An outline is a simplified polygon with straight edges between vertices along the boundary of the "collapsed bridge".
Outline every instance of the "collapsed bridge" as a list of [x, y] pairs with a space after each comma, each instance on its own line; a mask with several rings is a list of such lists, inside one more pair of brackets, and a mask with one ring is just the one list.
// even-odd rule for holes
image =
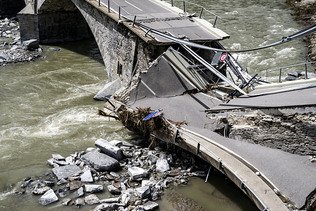
[[[228, 109], [247, 115], [249, 111], [258, 110], [273, 116], [271, 109], [276, 111], [279, 116], [285, 116], [296, 111], [296, 107], [309, 107], [303, 112], [315, 115], [315, 80], [312, 79], [274, 86], [267, 85], [258, 78], [249, 75], [230, 54], [205, 49], [191, 48], [186, 45], [176, 43], [167, 37], [170, 36], [174, 38], [201, 44], [212, 48], [223, 49], [219, 41], [228, 38], [227, 34], [208, 22], [162, 1], [154, 0], [141, 1], [133, 0], [113, 0], [109, 1], [81, 0], [41, 0], [29, 5], [20, 12], [21, 32], [21, 39], [37, 39], [42, 43], [62, 42], [85, 38], [92, 35], [96, 41], [106, 65], [109, 82], [95, 98], [100, 99], [110, 99], [109, 109], [114, 111], [129, 128], [139, 132], [140, 128], [146, 128], [147, 135], [169, 142], [195, 153], [223, 173], [247, 194], [261, 210], [285, 210], [299, 208], [308, 208], [310, 200], [315, 192], [316, 182], [316, 172], [315, 163], [311, 163], [308, 156], [297, 155], [240, 140], [234, 140], [229, 137], [229, 124], [223, 121], [223, 128], [216, 128], [218, 124], [211, 117], [216, 114], [229, 115]], [[164, 117], [151, 120], [154, 124], [158, 121], [163, 121], [163, 126], [152, 130], [147, 123], [143, 121], [144, 116], [137, 114], [137, 108], [163, 109]], [[311, 151], [311, 156], [315, 151], [315, 145], [312, 141], [305, 144]], [[315, 123], [307, 121], [311, 129], [315, 128]], [[306, 133], [306, 137], [314, 139], [314, 135]], [[160, 31], [165, 35], [160, 35], [152, 30]], [[63, 14], [61, 19], [57, 14]], [[182, 122], [187, 124], [176, 124]], [[287, 144], [285, 139], [283, 145]]]

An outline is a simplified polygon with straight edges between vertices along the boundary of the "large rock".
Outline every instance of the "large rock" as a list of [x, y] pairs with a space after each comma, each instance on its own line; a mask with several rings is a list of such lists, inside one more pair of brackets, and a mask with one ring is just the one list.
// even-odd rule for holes
[[166, 158], [159, 158], [156, 163], [156, 171], [159, 172], [163, 173], [171, 169], [170, 168], [170, 167]]
[[96, 146], [101, 149], [101, 151], [110, 156], [118, 160], [124, 159], [123, 158], [123, 154], [122, 150], [118, 147], [111, 144], [107, 141], [103, 139], [98, 139], [95, 143]]
[[59, 180], [65, 178], [65, 179], [72, 176], [78, 175], [81, 171], [81, 170], [78, 166], [74, 165], [65, 165], [67, 166], [56, 167], [52, 169], [52, 170], [54, 174], [58, 179]]
[[95, 170], [100, 171], [109, 171], [114, 170], [119, 168], [119, 162], [115, 159], [105, 154], [99, 152], [95, 150], [95, 151], [90, 152], [82, 156], [82, 160], [87, 163], [91, 165]]
[[52, 203], [58, 201], [58, 197], [57, 196], [52, 189], [51, 189], [47, 191], [43, 196], [39, 198], [39, 203], [43, 205], [47, 205]]
[[148, 173], [148, 171], [142, 168], [138, 167], [132, 167], [128, 168], [128, 173], [133, 181], [134, 180], [141, 178], [147, 177]]

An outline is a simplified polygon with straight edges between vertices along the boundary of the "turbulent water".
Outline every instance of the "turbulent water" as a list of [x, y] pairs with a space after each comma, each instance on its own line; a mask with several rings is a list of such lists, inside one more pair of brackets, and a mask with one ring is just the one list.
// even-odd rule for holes
[[[97, 138], [114, 139], [123, 139], [128, 140], [134, 136], [118, 122], [108, 122], [102, 117], [97, 115], [97, 110], [102, 107], [103, 103], [94, 101], [92, 97], [104, 84], [106, 77], [105, 68], [99, 59], [95, 59], [96, 49], [92, 42], [79, 42], [65, 45], [61, 47], [44, 46], [45, 58], [32, 63], [9, 65], [0, 68], [0, 178], [0, 210], [43, 210], [44, 208], [37, 205], [36, 197], [16, 196], [12, 193], [11, 185], [28, 176], [39, 175], [48, 170], [45, 161], [54, 153], [65, 155], [91, 147]], [[199, 4], [221, 16], [223, 20], [218, 21], [217, 26], [231, 35], [231, 38], [223, 43], [227, 48], [250, 48], [266, 44], [297, 31], [300, 27], [294, 22], [288, 10], [282, 1], [272, 1], [238, 0], [234, 1], [222, 0], [210, 0], [204, 1], [194, 0]], [[198, 209], [213, 210], [253, 210], [253, 205], [236, 188], [217, 177], [210, 177], [211, 182], [206, 184], [201, 180], [193, 180], [192, 184], [186, 187], [176, 188], [168, 192], [161, 202], [161, 210], [194, 210]], [[285, 65], [305, 60], [305, 51], [302, 40], [260, 52], [256, 52], [238, 55], [239, 60], [252, 73], [279, 65]], [[205, 12], [205, 17], [211, 21], [213, 17]], [[196, 7], [188, 6], [191, 11], [199, 9]]]

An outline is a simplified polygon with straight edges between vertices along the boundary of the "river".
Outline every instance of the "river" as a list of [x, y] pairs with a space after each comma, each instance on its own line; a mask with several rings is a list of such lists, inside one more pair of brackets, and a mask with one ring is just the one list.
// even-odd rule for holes
[[[98, 57], [98, 50], [92, 40], [78, 43], [71, 43], [58, 46], [43, 46], [45, 57], [35, 62], [20, 64], [13, 64], [0, 67], [0, 160], [0, 210], [39, 210], [50, 209], [38, 205], [35, 197], [13, 195], [11, 185], [28, 176], [40, 175], [49, 170], [45, 161], [54, 153], [65, 155], [91, 147], [97, 138], [128, 140], [134, 138], [133, 134], [125, 129], [118, 121], [108, 121], [97, 113], [98, 109], [103, 107], [103, 102], [93, 101], [93, 96], [103, 86], [106, 79], [105, 67]], [[230, 39], [223, 42], [227, 48], [250, 48], [268, 43], [290, 34], [301, 28], [293, 20], [283, 1], [238, 0], [234, 1], [222, 0], [194, 0], [199, 4], [221, 16], [223, 20], [218, 21], [217, 26], [224, 30], [231, 35]], [[161, 210], [215, 210], [254, 210], [254, 205], [235, 186], [228, 182], [221, 175], [212, 175], [207, 184], [201, 179], [193, 179], [188, 186], [173, 188], [167, 191], [160, 203]], [[268, 50], [238, 55], [239, 61], [248, 67], [249, 72], [254, 73], [279, 65], [285, 65], [304, 60], [305, 52], [302, 41], [297, 41], [281, 47], [273, 48]], [[57, 206], [54, 210], [66, 209]], [[205, 14], [208, 20], [213, 16]], [[189, 10], [198, 8], [189, 6]]]

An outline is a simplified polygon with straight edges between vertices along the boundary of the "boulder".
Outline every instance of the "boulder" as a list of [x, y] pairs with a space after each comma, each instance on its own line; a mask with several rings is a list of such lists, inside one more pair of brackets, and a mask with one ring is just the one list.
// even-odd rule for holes
[[154, 209], [158, 207], [159, 206], [158, 203], [152, 202], [153, 201], [149, 201], [145, 203], [145, 204], [141, 206], [145, 211], [149, 211]]
[[101, 151], [110, 156], [118, 160], [122, 160], [124, 156], [123, 155], [123, 150], [118, 147], [109, 143], [109, 142], [103, 139], [98, 139], [95, 143], [95, 144]]
[[105, 154], [99, 152], [95, 150], [95, 151], [88, 152], [88, 153], [82, 156], [82, 160], [87, 163], [91, 165], [95, 170], [100, 171], [109, 171], [114, 170], [119, 168], [119, 162], [113, 158]]
[[35, 50], [39, 48], [39, 41], [36, 39], [31, 39], [26, 41], [25, 41], [22, 43], [25, 49], [28, 50]]
[[128, 173], [132, 180], [135, 180], [141, 178], [147, 177], [148, 173], [148, 171], [142, 168], [138, 167], [131, 167], [129, 168], [128, 169]]
[[148, 186], [141, 186], [143, 187], [136, 188], [135, 191], [138, 196], [143, 199], [144, 198], [145, 198], [150, 195], [150, 187]]
[[103, 186], [101, 185], [85, 185], [85, 191], [91, 193], [95, 193], [102, 192], [103, 190]]
[[74, 165], [65, 165], [67, 166], [56, 167], [52, 169], [52, 170], [54, 174], [58, 179], [59, 180], [63, 179], [63, 178], [65, 179], [72, 176], [79, 174], [81, 171], [81, 170], [78, 166]]
[[92, 174], [90, 170], [88, 170], [84, 172], [80, 177], [81, 181], [84, 182], [90, 183], [94, 181], [93, 180]]
[[52, 189], [49, 189], [43, 196], [39, 198], [39, 203], [43, 205], [47, 205], [52, 203], [58, 201], [58, 197], [57, 196]]
[[156, 163], [156, 171], [159, 172], [163, 173], [171, 169], [170, 168], [170, 167], [166, 158], [162, 157], [163, 158], [159, 158]]
[[93, 194], [86, 196], [84, 200], [86, 204], [91, 205], [95, 204], [99, 204], [100, 202], [99, 198], [94, 194]]

